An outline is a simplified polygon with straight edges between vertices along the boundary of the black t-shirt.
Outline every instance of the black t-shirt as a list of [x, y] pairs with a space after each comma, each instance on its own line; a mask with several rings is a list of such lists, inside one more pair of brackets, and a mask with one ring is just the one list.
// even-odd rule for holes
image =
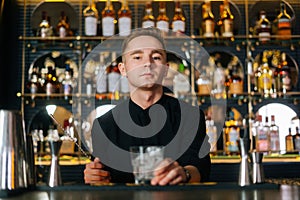
[[93, 156], [99, 157], [102, 162], [111, 175], [111, 181], [117, 183], [125, 183], [134, 182], [134, 177], [132, 173], [132, 169], [129, 151], [129, 146], [148, 145], [160, 145], [165, 146], [165, 157], [169, 157], [177, 161], [181, 166], [192, 165], [198, 168], [202, 181], [207, 181], [209, 177], [211, 164], [209, 154], [209, 147], [208, 138], [206, 134], [205, 119], [203, 111], [197, 107], [192, 106], [167, 95], [163, 95], [161, 99], [147, 109], [143, 109], [130, 100], [124, 101], [108, 112], [94, 121], [92, 130]]

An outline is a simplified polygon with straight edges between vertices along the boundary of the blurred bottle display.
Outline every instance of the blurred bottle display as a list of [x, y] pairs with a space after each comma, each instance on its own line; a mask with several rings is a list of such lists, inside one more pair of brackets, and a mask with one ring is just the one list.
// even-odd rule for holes
[[167, 15], [166, 14], [166, 2], [159, 2], [159, 13], [156, 19], [156, 27], [161, 30], [165, 32], [168, 32], [169, 28], [169, 19]]
[[51, 36], [53, 36], [53, 28], [50, 23], [50, 17], [48, 16], [46, 11], [42, 11], [42, 19], [39, 25], [39, 29], [37, 33], [37, 36], [39, 36], [43, 38]]
[[151, 3], [149, 0], [147, 3], [146, 1], [145, 9], [145, 13], [142, 19], [142, 28], [155, 27], [155, 17], [153, 16], [153, 12]]
[[231, 12], [230, 7], [229, 1], [228, 0], [224, 0], [223, 3], [223, 9], [221, 6], [220, 11], [220, 20], [219, 24], [220, 28], [221, 36], [226, 37], [233, 37], [233, 27], [234, 17]]
[[212, 88], [212, 94], [213, 94], [215, 98], [226, 98], [225, 81], [225, 72], [223, 67], [221, 63], [221, 56], [220, 54], [216, 54], [214, 58], [216, 67], [214, 71], [213, 77]]
[[96, 36], [97, 34], [97, 23], [99, 15], [98, 14], [98, 10], [97, 10], [95, 5], [94, 0], [89, 0], [89, 4], [88, 5], [83, 11], [84, 19], [85, 23], [85, 27], [84, 32], [86, 36]]
[[258, 73], [258, 85], [259, 91], [261, 91], [263, 93], [264, 97], [270, 97], [272, 86], [273, 79], [273, 75], [272, 70], [271, 71], [268, 62], [267, 53], [265, 50], [263, 53], [261, 68], [259, 72]]
[[275, 116], [273, 115], [271, 115], [271, 119], [270, 132], [270, 148], [271, 152], [279, 152], [280, 150], [280, 142], [279, 127], [276, 125], [275, 120]]
[[181, 1], [177, 0], [175, 2], [175, 11], [172, 21], [172, 31], [175, 32], [184, 33], [185, 31], [185, 22], [186, 20], [183, 14], [183, 13], [180, 2]]
[[188, 94], [188, 93], [190, 90], [190, 85], [189, 78], [185, 73], [185, 67], [183, 63], [179, 63], [181, 64], [178, 64], [178, 71], [176, 75], [174, 76], [173, 83], [173, 88], [174, 94], [176, 97], [180, 97], [181, 95]]
[[111, 2], [111, 0], [107, 0], [106, 3], [106, 5], [102, 12], [102, 35], [105, 36], [113, 36], [115, 33], [115, 11]]
[[211, 1], [209, 0], [205, 0], [205, 2], [202, 6], [202, 35], [205, 37], [209, 38], [214, 37], [215, 27], [214, 16], [211, 9]]
[[61, 11], [61, 15], [58, 23], [56, 27], [56, 31], [58, 36], [62, 38], [63, 38], [67, 36], [72, 36], [73, 34], [72, 30], [71, 30], [68, 17], [66, 16], [64, 11]]
[[67, 63], [66, 62], [65, 71], [65, 75], [63, 80], [62, 81], [62, 85], [64, 97], [66, 100], [70, 98], [69, 96], [72, 95], [73, 89], [75, 86], [75, 82], [72, 77], [73, 71], [72, 73], [72, 69], [71, 69], [69, 64]]
[[269, 140], [270, 134], [270, 128], [268, 124], [268, 119], [267, 115], [265, 118], [265, 122], [263, 125], [262, 121], [262, 117], [261, 114], [258, 118], [258, 123], [256, 135], [256, 150], [259, 151], [268, 152], [270, 149], [269, 144], [270, 138]]
[[287, 152], [291, 152], [294, 151], [294, 146], [293, 137], [291, 132], [291, 128], [289, 128], [288, 131], [288, 135], [285, 136], [286, 150]]
[[280, 40], [287, 40], [291, 39], [292, 31], [291, 20], [291, 16], [287, 13], [286, 9], [286, 5], [285, 2], [281, 1], [280, 4], [280, 12], [277, 17], [274, 21], [273, 23], [276, 28], [275, 27], [277, 38]]
[[132, 13], [130, 9], [129, 10], [128, 1], [126, 0], [122, 0], [122, 6], [118, 12], [118, 21], [119, 35], [122, 36], [127, 36], [129, 35], [131, 31]]
[[106, 97], [105, 96], [108, 90], [107, 85], [107, 67], [105, 64], [105, 60], [104, 62], [105, 57], [104, 53], [100, 52], [99, 58], [99, 62], [98, 64], [94, 63], [97, 65], [94, 74], [95, 72], [95, 78], [97, 79], [93, 81], [96, 83], [96, 89], [97, 97], [98, 99], [102, 99]]
[[223, 133], [224, 150], [227, 155], [235, 155], [239, 153], [238, 145], [238, 141], [240, 137], [240, 128], [238, 125], [238, 121], [234, 119], [234, 111], [233, 113], [232, 109], [228, 108], [227, 114], [227, 118], [225, 122], [225, 125]]
[[260, 17], [258, 21], [255, 29], [256, 33], [259, 37], [259, 41], [264, 44], [265, 43], [269, 41], [270, 41], [271, 31], [271, 23], [266, 16], [266, 11], [262, 10], [261, 12], [260, 10]]

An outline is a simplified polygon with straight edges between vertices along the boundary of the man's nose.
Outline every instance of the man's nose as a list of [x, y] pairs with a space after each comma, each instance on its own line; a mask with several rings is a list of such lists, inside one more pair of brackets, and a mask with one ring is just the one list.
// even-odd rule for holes
[[144, 61], [144, 67], [151, 67], [152, 59], [152, 57], [146, 57]]

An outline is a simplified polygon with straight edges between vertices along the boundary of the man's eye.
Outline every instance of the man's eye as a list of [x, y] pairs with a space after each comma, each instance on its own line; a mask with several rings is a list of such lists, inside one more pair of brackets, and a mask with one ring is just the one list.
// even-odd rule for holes
[[161, 56], [153, 56], [153, 60], [161, 60], [162, 59]]
[[138, 60], [142, 57], [139, 56], [135, 56], [132, 58]]

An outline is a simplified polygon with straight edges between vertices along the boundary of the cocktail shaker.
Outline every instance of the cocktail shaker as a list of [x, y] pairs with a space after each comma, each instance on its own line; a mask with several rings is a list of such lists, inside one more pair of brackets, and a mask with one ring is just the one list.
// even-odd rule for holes
[[62, 141], [60, 140], [54, 141], [56, 140], [49, 140], [48, 142], [50, 147], [51, 155], [51, 162], [49, 175], [48, 180], [48, 186], [53, 187], [59, 186], [62, 185], [61, 172], [60, 173], [59, 157], [59, 153], [62, 143]]
[[238, 184], [241, 186], [246, 186], [251, 184], [249, 170], [250, 169], [249, 164], [248, 152], [249, 150], [249, 140], [245, 138], [240, 138], [239, 143], [240, 154], [241, 160], [239, 171], [239, 177]]
[[255, 184], [259, 183], [263, 183], [264, 181], [264, 172], [262, 164], [263, 154], [262, 152], [258, 152], [255, 151], [251, 152], [250, 156], [252, 168], [252, 182]]
[[33, 154], [30, 150], [30, 144], [26, 140], [26, 136], [24, 122], [21, 115], [20, 111], [0, 110], [0, 189], [5, 191], [10, 190], [14, 190], [28, 188], [29, 184], [34, 184], [32, 181], [35, 174], [33, 174], [32, 169], [34, 168], [33, 163]]

